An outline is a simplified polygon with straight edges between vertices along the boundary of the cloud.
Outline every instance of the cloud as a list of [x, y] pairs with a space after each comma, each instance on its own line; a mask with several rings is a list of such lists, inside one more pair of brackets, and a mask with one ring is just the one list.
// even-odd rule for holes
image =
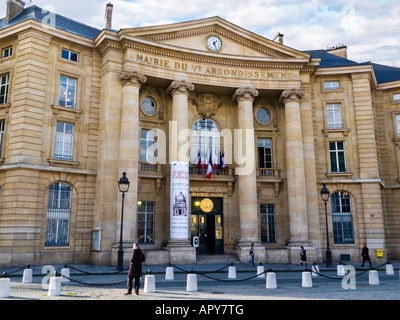
[[[114, 4], [113, 23], [113, 29], [139, 27], [172, 23], [215, 16], [219, 16], [243, 28], [270, 39], [274, 38], [278, 31], [285, 34], [285, 45], [301, 50], [316, 49], [323, 49], [340, 43], [347, 45], [350, 59], [361, 62], [369, 60], [390, 65], [400, 65], [398, 46], [400, 42], [400, 2], [396, 0], [382, 0], [378, 2], [370, 0], [338, 0], [333, 2], [326, 0], [250, 0], [243, 2], [243, 0], [218, 1], [213, 0], [110, 0]], [[57, 13], [90, 25], [103, 28], [105, 24], [104, 16], [105, 6], [109, 0], [72, 0], [66, 1], [44, 0], [33, 0], [33, 3], [41, 7], [49, 5], [53, 6]], [[1, 8], [2, 17], [5, 15], [5, 8]]]

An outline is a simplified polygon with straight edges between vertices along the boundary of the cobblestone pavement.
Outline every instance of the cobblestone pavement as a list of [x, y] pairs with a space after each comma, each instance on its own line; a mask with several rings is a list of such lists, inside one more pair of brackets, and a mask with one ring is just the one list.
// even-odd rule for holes
[[[319, 268], [322, 276], [312, 277], [312, 288], [302, 288], [302, 274], [304, 270], [295, 265], [268, 265], [265, 269], [271, 268], [276, 275], [277, 289], [266, 289], [266, 278], [258, 278], [256, 268], [243, 264], [235, 264], [237, 275], [235, 279], [228, 279], [228, 267], [221, 265], [187, 265], [174, 268], [174, 280], [165, 280], [165, 271], [167, 266], [144, 266], [143, 271], [150, 269], [155, 278], [155, 292], [149, 293], [144, 293], [144, 276], [142, 277], [140, 294], [125, 296], [127, 272], [115, 273], [115, 267], [77, 266], [77, 269], [71, 269], [70, 282], [62, 283], [61, 296], [48, 296], [48, 288], [47, 281], [51, 275], [41, 274], [41, 266], [33, 267], [33, 283], [22, 283], [22, 271], [10, 275], [11, 282], [9, 298], [0, 299], [4, 301], [17, 300], [130, 300], [148, 301], [169, 300], [230, 300], [234, 301], [247, 300], [392, 300], [400, 300], [400, 288], [399, 271], [400, 261], [393, 262], [395, 275], [386, 275], [385, 266], [378, 267], [379, 285], [369, 285], [369, 273], [367, 269], [357, 269], [355, 279], [355, 289], [344, 289], [342, 277], [337, 276], [336, 268]], [[187, 274], [192, 268], [197, 274], [198, 292], [186, 292]], [[55, 270], [61, 270], [62, 266], [56, 266]], [[2, 272], [12, 273], [11, 269]], [[350, 285], [350, 278], [345, 283]], [[102, 275], [86, 274], [94, 273]]]

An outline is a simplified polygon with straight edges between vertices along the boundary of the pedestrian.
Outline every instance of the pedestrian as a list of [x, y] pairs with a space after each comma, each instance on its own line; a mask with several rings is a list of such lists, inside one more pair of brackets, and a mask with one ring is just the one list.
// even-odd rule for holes
[[369, 250], [366, 244], [365, 243], [363, 249], [362, 247], [362, 251], [361, 255], [363, 260], [362, 261], [362, 265], [360, 266], [364, 267], [365, 262], [368, 261], [370, 265], [371, 268], [372, 266], [371, 260], [369, 254]]
[[250, 251], [249, 254], [251, 257], [250, 261], [247, 263], [250, 264], [251, 262], [252, 266], [255, 266], [254, 259], [255, 259], [254, 246], [254, 241], [251, 245]]
[[300, 252], [300, 257], [301, 265], [299, 266], [303, 266], [303, 262], [305, 266], [306, 269], [307, 267], [307, 258], [306, 251], [302, 245], [300, 248], [301, 249]]
[[127, 291], [124, 295], [128, 295], [132, 294], [132, 288], [133, 280], [135, 280], [134, 286], [135, 294], [138, 295], [139, 293], [140, 282], [140, 278], [142, 274], [142, 264], [145, 260], [145, 255], [143, 251], [139, 247], [135, 242], [133, 245], [132, 256], [130, 260], [130, 265], [128, 274], [127, 287]]

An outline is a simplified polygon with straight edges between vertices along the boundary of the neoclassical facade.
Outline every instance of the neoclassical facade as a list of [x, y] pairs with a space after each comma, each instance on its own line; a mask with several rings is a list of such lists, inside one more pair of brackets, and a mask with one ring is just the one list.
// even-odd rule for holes
[[[360, 249], [367, 243], [373, 260], [400, 259], [400, 69], [371, 63], [358, 63], [346, 58], [346, 47], [304, 52], [285, 46], [281, 35], [274, 41], [259, 36], [218, 17], [160, 26], [113, 30], [109, 19], [105, 29], [100, 30], [32, 6], [24, 7], [21, 0], [8, 1], [7, 17], [0, 20], [0, 146], [0, 266], [18, 266], [28, 264], [75, 263], [116, 265], [121, 229], [124, 249], [129, 252], [133, 242], [138, 242], [147, 254], [147, 263], [195, 263], [200, 255], [232, 254], [247, 262], [250, 245], [255, 242], [256, 262], [298, 263], [300, 246], [307, 248], [309, 261], [324, 262], [328, 237], [334, 260], [360, 261]], [[122, 218], [122, 197], [117, 183], [124, 171], [131, 183], [124, 197], [124, 213]], [[324, 184], [331, 191], [326, 210], [320, 192]], [[376, 250], [383, 250], [383, 257], [377, 257]]]

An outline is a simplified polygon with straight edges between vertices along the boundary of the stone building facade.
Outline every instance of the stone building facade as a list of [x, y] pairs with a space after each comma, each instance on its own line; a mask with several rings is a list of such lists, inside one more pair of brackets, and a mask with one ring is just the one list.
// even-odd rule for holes
[[[277, 41], [268, 40], [218, 17], [160, 26], [113, 30], [108, 19], [106, 29], [100, 30], [33, 6], [24, 7], [22, 1], [10, 0], [6, 18], [0, 19], [0, 128], [1, 132], [0, 183], [0, 266], [13, 266], [29, 264], [73, 263], [116, 264], [122, 219], [124, 250], [128, 253], [133, 242], [138, 242], [147, 253], [147, 263], [195, 263], [200, 254], [234, 254], [242, 261], [246, 261], [251, 243], [256, 243], [256, 261], [298, 263], [300, 246], [307, 248], [309, 261], [324, 261], [328, 235], [334, 260], [359, 261], [361, 247], [367, 243], [373, 260], [400, 259], [400, 142], [400, 69], [371, 63], [358, 63], [347, 59], [345, 46], [328, 50], [299, 51], [284, 45], [280, 34]], [[121, 216], [122, 198], [117, 184], [124, 171], [131, 185], [125, 196], [123, 221]], [[320, 191], [325, 183], [330, 191], [326, 217]], [[187, 184], [175, 196], [173, 182], [177, 177]], [[199, 237], [199, 247], [193, 247], [193, 237]], [[382, 259], [375, 254], [378, 249], [384, 250]], [[113, 8], [107, 5], [109, 19]], [[177, 170], [175, 164], [187, 169]]]

